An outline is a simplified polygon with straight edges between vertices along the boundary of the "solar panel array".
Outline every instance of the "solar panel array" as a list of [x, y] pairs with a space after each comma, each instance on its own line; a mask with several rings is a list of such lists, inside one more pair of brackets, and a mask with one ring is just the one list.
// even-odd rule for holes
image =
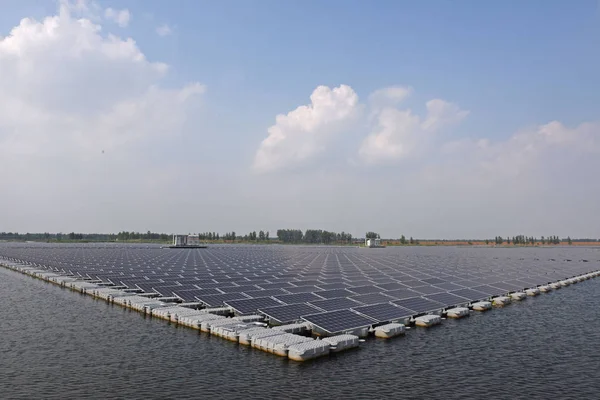
[[600, 251], [595, 248], [526, 248], [516, 249], [432, 247], [390, 248], [373, 250], [348, 247], [270, 246], [212, 246], [207, 249], [168, 250], [152, 245], [68, 245], [0, 243], [0, 256], [61, 272], [167, 297], [176, 296], [187, 302], [200, 302], [208, 307], [229, 306], [239, 314], [250, 314], [260, 312], [281, 323], [305, 319], [335, 329], [345, 326], [344, 331], [359, 322], [372, 324], [441, 309], [533, 287], [600, 269]]

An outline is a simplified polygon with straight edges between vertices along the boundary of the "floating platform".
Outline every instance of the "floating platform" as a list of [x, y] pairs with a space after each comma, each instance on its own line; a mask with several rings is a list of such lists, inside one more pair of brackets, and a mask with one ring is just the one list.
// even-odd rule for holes
[[[428, 327], [440, 324], [443, 319], [434, 313], [443, 313], [450, 318], [458, 318], [470, 315], [467, 307], [437, 308], [430, 308], [432, 301], [427, 301], [427, 295], [412, 298], [410, 302], [398, 302], [399, 309], [387, 303], [386, 314], [380, 314], [384, 308], [360, 306], [345, 313], [333, 312], [316, 313], [302, 323], [292, 323], [269, 328], [262, 314], [251, 314], [232, 317], [232, 307], [199, 308], [209, 302], [194, 302], [193, 297], [188, 297], [188, 303], [174, 303], [183, 300], [178, 297], [171, 297], [168, 291], [164, 297], [157, 293], [140, 293], [142, 289], [130, 288], [123, 282], [101, 281], [98, 276], [80, 276], [37, 264], [0, 259], [0, 265], [10, 269], [96, 298], [183, 326], [207, 332], [213, 335], [296, 361], [306, 361], [332, 353], [358, 347], [361, 341], [359, 335], [387, 338], [404, 334], [406, 329], [403, 324], [392, 322], [411, 318], [410, 312], [403, 312], [413, 307], [423, 307], [422, 311], [430, 314], [418, 316], [414, 320], [415, 325]], [[492, 305], [501, 306], [528, 295], [536, 295], [600, 276], [600, 271], [593, 271], [533, 288], [503, 296], [494, 297], [491, 301], [464, 302], [474, 310], [483, 311], [491, 309]], [[327, 320], [334, 314], [339, 317], [338, 321]], [[348, 325], [348, 318], [354, 318], [352, 325]], [[476, 294], [472, 298], [487, 298]], [[316, 340], [311, 334], [323, 337]], [[299, 322], [301, 318], [287, 320]], [[494, 289], [488, 286], [489, 293]], [[439, 297], [432, 297], [440, 302]]]
[[283, 357], [287, 357], [289, 348], [292, 345], [308, 342], [316, 341], [312, 338], [288, 333], [279, 332], [279, 334], [257, 338], [252, 341], [252, 347]]
[[492, 302], [493, 306], [500, 307], [502, 307], [511, 303], [511, 298], [507, 296], [500, 296], [492, 299]]
[[525, 299], [527, 295], [525, 292], [515, 292], [510, 294], [510, 298], [515, 301], [520, 301]]
[[549, 285], [541, 285], [543, 286], [539, 286], [539, 288], [540, 292], [545, 293], [552, 291], [553, 288]]
[[457, 307], [449, 309], [445, 312], [448, 318], [459, 319], [464, 317], [469, 316], [470, 311], [468, 308], [464, 307]]
[[441, 324], [441, 317], [438, 315], [424, 315], [419, 317], [415, 318], [415, 324], [416, 326], [425, 327], [430, 327]]
[[472, 302], [472, 306], [473, 310], [478, 311], [486, 311], [491, 309], [492, 307], [492, 303], [488, 301], [481, 301], [473, 303]]
[[374, 329], [374, 333], [375, 337], [382, 338], [390, 338], [399, 336], [405, 334], [406, 329], [404, 324], [396, 323], [390, 323], [379, 326]]
[[357, 348], [359, 345], [359, 337], [355, 335], [345, 334], [340, 335], [332, 336], [321, 339], [324, 342], [330, 344], [332, 352], [338, 352], [353, 348]]
[[288, 358], [291, 360], [304, 362], [310, 360], [320, 357], [324, 356], [329, 355], [330, 349], [330, 345], [322, 340], [315, 340], [311, 342], [305, 342], [297, 344], [290, 345], [288, 349]]

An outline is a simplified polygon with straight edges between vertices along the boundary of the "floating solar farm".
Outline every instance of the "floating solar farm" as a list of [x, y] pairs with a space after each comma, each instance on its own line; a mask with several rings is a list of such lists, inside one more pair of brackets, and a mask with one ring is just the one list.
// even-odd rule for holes
[[292, 359], [302, 361], [358, 346], [362, 338], [373, 336], [386, 338], [401, 335], [411, 325], [427, 327], [441, 323], [443, 317], [460, 318], [476, 311], [484, 311], [592, 278], [600, 275], [600, 248], [525, 248], [519, 249], [485, 248], [412, 247], [373, 249], [346, 247], [270, 246], [213, 246], [207, 249], [186, 249], [170, 250], [151, 245], [65, 245], [0, 243], [0, 264], [8, 268], [157, 317]]

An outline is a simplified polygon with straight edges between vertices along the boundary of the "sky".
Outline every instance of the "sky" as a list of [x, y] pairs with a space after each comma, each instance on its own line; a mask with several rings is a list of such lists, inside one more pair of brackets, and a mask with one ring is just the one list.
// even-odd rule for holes
[[94, 1], [0, 0], [0, 231], [37, 232], [85, 232], [152, 231], [178, 233], [298, 229], [321, 229], [349, 232], [359, 237], [372, 230], [387, 238], [407, 237], [449, 239], [521, 235], [600, 238], [600, 2], [596, 1], [391, 1], [146, 1]]

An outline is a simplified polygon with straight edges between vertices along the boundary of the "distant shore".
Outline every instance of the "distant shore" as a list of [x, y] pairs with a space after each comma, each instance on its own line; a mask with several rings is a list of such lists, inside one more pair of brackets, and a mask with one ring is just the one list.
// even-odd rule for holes
[[[391, 240], [381, 239], [382, 246], [391, 247], [429, 247], [442, 246], [479, 247], [500, 248], [547, 247], [568, 246], [583, 247], [596, 246], [600, 247], [600, 241], [582, 241], [574, 240], [569, 244], [566, 240], [555, 244], [537, 242], [533, 244], [517, 244], [509, 243], [497, 244], [491, 241], [479, 240], [416, 240], [412, 243], [402, 243], [398, 240]], [[355, 247], [365, 247], [363, 242], [345, 243], [331, 243], [327, 244], [321, 243], [284, 243], [278, 240], [260, 241], [250, 241], [238, 240], [234, 241], [226, 240], [218, 240], [216, 241], [204, 241], [203, 245], [243, 244], [246, 245], [301, 245], [308, 246]], [[108, 243], [135, 244], [155, 244], [166, 245], [173, 244], [169, 241], [151, 240], [136, 239], [132, 240], [101, 241], [85, 240], [68, 240], [0, 240], [0, 243], [41, 243], [64, 244]]]

